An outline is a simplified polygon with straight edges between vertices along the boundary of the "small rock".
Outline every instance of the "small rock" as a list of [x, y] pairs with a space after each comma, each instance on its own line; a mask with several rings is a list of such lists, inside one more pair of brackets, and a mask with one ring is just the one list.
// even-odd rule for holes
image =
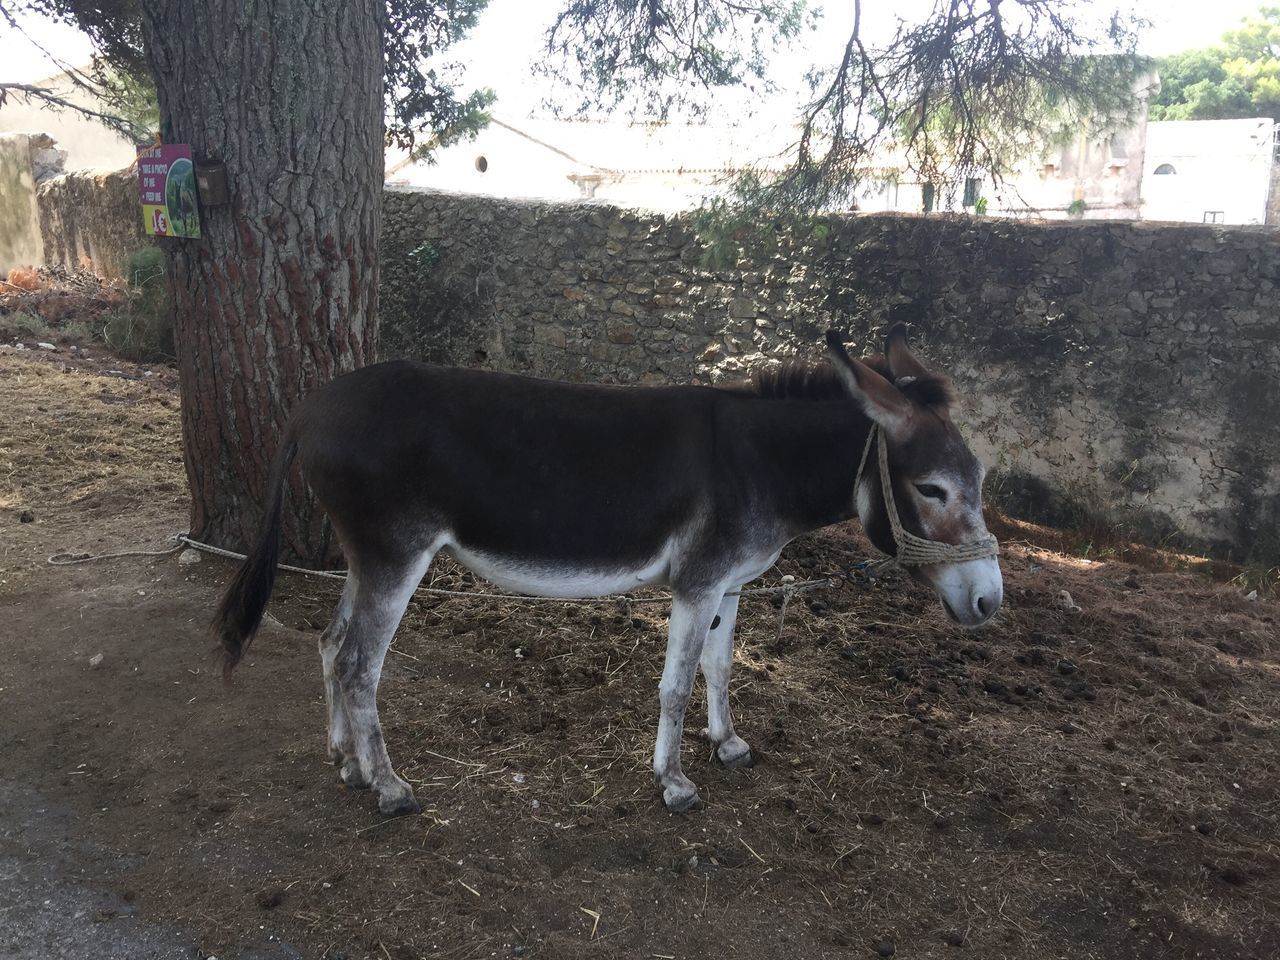
[[896, 946], [890, 941], [884, 940], [875, 944], [874, 950], [877, 955], [881, 957], [892, 957], [896, 952]]
[[1256, 601], [1258, 598], [1258, 591], [1255, 589], [1249, 593], [1245, 595], [1244, 599], [1247, 601]]
[[202, 558], [199, 552], [192, 548], [187, 548], [180, 553], [178, 557], [178, 562], [180, 566], [187, 567], [195, 564], [201, 562]]
[[1076, 613], [1082, 612], [1082, 608], [1076, 604], [1069, 592], [1065, 590], [1060, 590], [1058, 597], [1058, 605], [1069, 612]]
[[19, 522], [25, 524], [32, 523], [36, 520], [35, 515], [30, 509], [21, 511], [19, 518]]
[[1075, 673], [1078, 668], [1071, 660], [1066, 659], [1062, 659], [1057, 662], [1057, 669], [1060, 674], [1065, 675], [1070, 675]]
[[96, 669], [101, 665], [104, 659], [104, 654], [100, 652], [89, 658], [88, 662], [91, 667]]
[[53, 343], [43, 342], [38, 342], [37, 347], [44, 350], [56, 352], [58, 348]]

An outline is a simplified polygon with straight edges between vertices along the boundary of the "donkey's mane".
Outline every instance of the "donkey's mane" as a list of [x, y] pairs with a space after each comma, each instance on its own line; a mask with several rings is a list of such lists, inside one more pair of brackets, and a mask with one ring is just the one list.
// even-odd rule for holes
[[[788, 360], [779, 365], [754, 371], [748, 381], [727, 385], [722, 388], [766, 399], [789, 399], [819, 401], [835, 400], [847, 396], [842, 383], [829, 362], [811, 363], [799, 360]], [[897, 382], [884, 358], [879, 356], [861, 358], [863, 362], [890, 381], [895, 383], [906, 397], [926, 407], [951, 407], [955, 400], [954, 389], [950, 378], [940, 374]]]

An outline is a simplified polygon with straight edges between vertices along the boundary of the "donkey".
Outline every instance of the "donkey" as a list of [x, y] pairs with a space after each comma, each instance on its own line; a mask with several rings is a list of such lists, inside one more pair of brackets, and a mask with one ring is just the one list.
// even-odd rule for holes
[[377, 714], [376, 693], [384, 657], [408, 603], [435, 556], [443, 552], [501, 588], [553, 598], [595, 597], [665, 583], [673, 593], [653, 769], [668, 811], [683, 812], [700, 805], [696, 787], [682, 772], [680, 753], [684, 716], [699, 665], [707, 682], [708, 738], [726, 767], [750, 766], [753, 752], [735, 730], [727, 700], [739, 587], [769, 570], [788, 541], [805, 532], [858, 516], [874, 544], [938, 593], [948, 617], [965, 628], [987, 623], [1002, 603], [1002, 577], [980, 504], [984, 470], [951, 422], [952, 391], [949, 379], [929, 371], [910, 353], [902, 324], [888, 333], [884, 358], [852, 360], [834, 331], [827, 334], [829, 362], [812, 367], [794, 364], [736, 387], [583, 385], [402, 361], [384, 362], [343, 375], [305, 398], [289, 421], [271, 470], [264, 522], [255, 546], [227, 590], [216, 617], [227, 674], [238, 663], [261, 621], [274, 582], [286, 478], [295, 458], [340, 541], [350, 570], [334, 618], [319, 640], [327, 705], [329, 755], [347, 786], [372, 788], [387, 816], [419, 812], [412, 788], [392, 769]]

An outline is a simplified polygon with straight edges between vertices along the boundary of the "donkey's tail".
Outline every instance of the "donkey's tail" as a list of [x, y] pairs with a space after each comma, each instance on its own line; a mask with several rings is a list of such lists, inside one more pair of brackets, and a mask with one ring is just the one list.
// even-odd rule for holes
[[280, 529], [289, 470], [297, 451], [296, 428], [292, 423], [286, 430], [272, 464], [267, 489], [267, 504], [257, 540], [223, 597], [214, 619], [214, 628], [221, 642], [223, 653], [223, 677], [228, 678], [250, 644], [261, 622], [275, 581], [280, 547]]

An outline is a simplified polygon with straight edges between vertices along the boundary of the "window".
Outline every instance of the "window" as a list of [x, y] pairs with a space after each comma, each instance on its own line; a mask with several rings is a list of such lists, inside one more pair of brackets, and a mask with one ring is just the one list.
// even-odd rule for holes
[[1205, 211], [1203, 217], [1203, 223], [1225, 223], [1225, 211]]
[[964, 191], [962, 205], [967, 207], [976, 205], [979, 197], [980, 180], [976, 178], [966, 178], [964, 187]]
[[1114, 165], [1126, 163], [1128, 158], [1126, 145], [1117, 138], [1113, 138], [1108, 143], [1108, 149], [1110, 162]]
[[1176, 174], [1176, 170], [1172, 164], [1166, 163], [1162, 163], [1155, 168], [1154, 173], [1156, 175], [1172, 175]]
[[475, 169], [481, 173], [485, 173], [488, 168], [488, 163], [487, 158], [483, 155], [478, 155], [475, 160]]
[[935, 185], [927, 183], [922, 186], [923, 211], [925, 214], [933, 211], [935, 200]]

